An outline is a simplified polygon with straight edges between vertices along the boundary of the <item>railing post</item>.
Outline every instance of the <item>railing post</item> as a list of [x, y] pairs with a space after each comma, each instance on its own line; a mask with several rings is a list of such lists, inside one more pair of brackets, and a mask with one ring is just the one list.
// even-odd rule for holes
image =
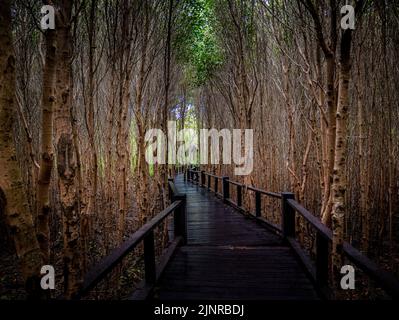
[[240, 207], [242, 206], [242, 185], [237, 184], [237, 206]]
[[255, 194], [255, 199], [256, 217], [261, 217], [261, 193], [258, 191], [256, 191]]
[[229, 177], [225, 176], [223, 177], [222, 178], [223, 194], [223, 199], [226, 203], [228, 198], [229, 199], [230, 198], [229, 181]]
[[328, 240], [322, 236], [320, 232], [317, 232], [316, 239], [316, 281], [319, 287], [322, 288], [328, 286], [329, 256], [329, 251]]
[[145, 274], [145, 280], [147, 284], [154, 284], [156, 281], [156, 268], [155, 255], [154, 238], [154, 234], [152, 229], [144, 239], [144, 252]]
[[282, 209], [282, 225], [283, 233], [284, 237], [294, 237], [295, 235], [295, 212], [293, 208], [289, 205], [287, 200], [291, 199], [295, 199], [295, 195], [292, 193], [287, 192], [283, 192], [282, 194], [281, 192], [282, 205], [281, 203]]
[[208, 175], [207, 184], [207, 188], [210, 192], [211, 186], [211, 177], [212, 176]]
[[173, 192], [171, 186], [170, 187], [170, 182], [172, 182], [173, 184], [174, 180], [173, 178], [168, 178], [168, 187], [169, 199], [172, 203], [173, 197]]
[[216, 195], [218, 191], [218, 179], [215, 175], [214, 180], [214, 191]]
[[186, 195], [184, 194], [174, 195], [174, 201], [180, 200], [182, 203], [179, 207], [175, 209], [174, 216], [174, 229], [175, 237], [181, 236], [183, 239], [183, 245], [187, 243], [187, 231], [186, 210]]
[[200, 186], [205, 187], [205, 171], [201, 171], [201, 182]]

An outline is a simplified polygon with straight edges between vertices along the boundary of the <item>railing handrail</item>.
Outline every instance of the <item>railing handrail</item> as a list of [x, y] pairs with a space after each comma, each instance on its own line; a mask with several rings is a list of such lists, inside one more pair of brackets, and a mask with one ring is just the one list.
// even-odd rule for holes
[[205, 172], [204, 173], [205, 175], [218, 179], [222, 179], [222, 176], [217, 176], [217, 175]]
[[343, 246], [343, 251], [346, 257], [358, 267], [362, 270], [381, 286], [387, 293], [396, 298], [399, 298], [399, 283], [398, 279], [388, 272], [382, 269], [373, 261], [363, 254], [357, 249], [350, 244], [344, 241]]
[[[228, 183], [238, 186], [240, 186], [252, 191], [261, 193], [262, 194], [272, 197], [277, 198], [281, 198], [281, 194], [260, 189], [253, 186], [247, 186], [244, 184], [228, 179]], [[207, 176], [209, 176], [220, 180], [223, 179], [223, 176], [219, 176], [211, 173], [205, 172], [203, 173]], [[201, 173], [201, 171], [197, 170], [190, 170], [189, 168], [189, 171], [196, 173]]]
[[[347, 242], [343, 242], [343, 251], [346, 257], [374, 280], [387, 292], [392, 296], [399, 297], [399, 281], [390, 273], [382, 269], [373, 261], [363, 254], [357, 249]], [[310, 223], [324, 239], [331, 243], [333, 240], [333, 232], [326, 226], [322, 222], [294, 199], [288, 199], [287, 201], [290, 206]]]
[[[175, 237], [181, 239], [183, 243], [186, 241], [185, 210], [185, 194], [179, 194], [173, 182], [169, 181], [169, 187], [171, 188], [174, 201], [165, 209], [156, 215], [136, 231], [130, 237], [93, 267], [85, 276], [81, 288], [75, 298], [78, 299], [87, 294], [92, 289], [108, 274], [114, 269], [116, 265], [143, 241], [145, 242], [144, 251], [144, 255], [146, 248], [146, 239], [151, 240], [147, 244], [151, 252], [149, 258], [151, 259], [150, 264], [155, 264], [155, 258], [153, 250], [154, 242], [153, 233], [155, 228], [161, 224], [167, 217], [179, 210], [181, 211], [179, 217], [175, 217]], [[156, 273], [154, 269], [155, 265], [150, 266], [150, 273]], [[147, 269], [146, 265], [146, 278], [148, 279]], [[177, 228], [183, 229], [178, 231]]]
[[287, 201], [290, 206], [297, 212], [301, 214], [301, 216], [315, 228], [326, 240], [331, 241], [333, 236], [332, 231], [315, 216], [312, 214], [305, 208], [295, 200], [293, 199], [288, 199]]
[[[226, 177], [219, 176], [220, 179], [226, 178], [227, 184], [236, 185], [239, 189], [244, 188], [255, 192], [257, 196], [256, 199], [256, 215], [259, 219], [261, 209], [260, 194], [282, 199], [282, 225], [282, 229], [284, 237], [288, 238], [290, 243], [296, 251], [295, 229], [295, 212], [299, 213], [317, 232], [318, 243], [316, 256], [321, 255], [317, 258], [316, 265], [316, 281], [322, 285], [326, 285], [326, 274], [328, 266], [328, 257], [325, 252], [323, 254], [321, 251], [328, 250], [328, 244], [332, 242], [334, 233], [315, 216], [295, 200], [294, 194], [290, 193], [278, 193], [267, 191], [251, 186], [232, 181]], [[347, 258], [379, 284], [387, 293], [397, 298], [399, 297], [399, 280], [390, 273], [382, 269], [374, 262], [357, 249], [347, 242], [343, 242], [343, 252]], [[214, 176], [208, 173], [203, 172], [205, 175]], [[224, 199], [231, 204], [230, 199]], [[278, 231], [278, 226], [274, 227]], [[306, 264], [308, 262], [302, 261]]]
[[244, 187], [244, 184], [234, 181], [228, 180], [228, 183], [234, 185]]
[[269, 196], [275, 198], [281, 199], [281, 195], [282, 194], [268, 191], [251, 186], [247, 186], [247, 189], [252, 191], [261, 193], [261, 194]]

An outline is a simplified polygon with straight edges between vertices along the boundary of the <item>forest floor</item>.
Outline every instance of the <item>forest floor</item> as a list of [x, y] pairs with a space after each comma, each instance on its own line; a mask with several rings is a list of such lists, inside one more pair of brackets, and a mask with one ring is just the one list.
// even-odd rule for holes
[[26, 299], [26, 294], [24, 288], [24, 284], [23, 279], [19, 271], [20, 269], [18, 263], [17, 257], [14, 250], [9, 249], [11, 248], [7, 248], [0, 251], [0, 300], [17, 300]]
[[[132, 256], [127, 258], [125, 263], [97, 286], [93, 292], [85, 299], [125, 299], [130, 296], [135, 286], [140, 282], [143, 277], [143, 261]], [[21, 275], [17, 257], [14, 251], [8, 249], [0, 251], [0, 300], [25, 300], [27, 297], [24, 287], [24, 282]], [[63, 282], [63, 275], [57, 272], [55, 281], [56, 285], [56, 290], [51, 294], [54, 299], [62, 294]], [[55, 270], [62, 270], [62, 259], [57, 259], [55, 266]]]

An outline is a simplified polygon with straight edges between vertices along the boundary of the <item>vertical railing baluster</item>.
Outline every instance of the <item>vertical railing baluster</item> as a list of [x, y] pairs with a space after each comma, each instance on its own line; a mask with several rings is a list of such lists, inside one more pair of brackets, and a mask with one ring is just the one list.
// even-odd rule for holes
[[156, 269], [155, 254], [154, 237], [154, 233], [152, 229], [144, 239], [144, 253], [145, 275], [145, 280], [147, 284], [154, 284], [156, 281]]
[[169, 199], [172, 203], [173, 201], [173, 191], [171, 187], [171, 184], [169, 183], [173, 183], [174, 179], [172, 178], [168, 178], [168, 187]]
[[242, 206], [242, 185], [238, 184], [237, 185], [237, 206], [240, 207]]
[[289, 205], [287, 200], [291, 199], [295, 199], [295, 195], [292, 193], [287, 192], [283, 192], [282, 194], [281, 192], [282, 205], [281, 203], [282, 209], [282, 225], [283, 233], [284, 237], [295, 237], [295, 210]]
[[261, 217], [261, 193], [258, 191], [256, 191], [255, 194], [255, 213], [256, 217]]
[[328, 240], [322, 236], [320, 232], [317, 232], [316, 239], [316, 281], [319, 287], [322, 288], [328, 286], [329, 263], [329, 251]]
[[223, 198], [224, 202], [228, 202], [226, 201], [230, 198], [229, 181], [229, 177], [225, 176], [226, 177], [222, 177], [223, 196]]
[[179, 194], [174, 196], [174, 201], [178, 201], [178, 200], [182, 201], [182, 203], [179, 207], [175, 209], [174, 216], [174, 229], [175, 237], [181, 236], [183, 239], [183, 245], [187, 243], [187, 231], [186, 210], [186, 195], [184, 194]]

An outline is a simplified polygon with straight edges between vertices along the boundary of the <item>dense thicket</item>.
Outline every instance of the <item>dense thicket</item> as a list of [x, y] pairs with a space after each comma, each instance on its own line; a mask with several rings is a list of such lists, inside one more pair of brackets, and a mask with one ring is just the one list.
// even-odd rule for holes
[[[294, 191], [298, 200], [334, 231], [333, 261], [340, 266], [339, 245], [346, 239], [375, 259], [380, 259], [389, 268], [398, 274], [399, 182], [399, 130], [399, 70], [397, 64], [399, 57], [399, 5], [394, 1], [375, 0], [353, 1], [356, 11], [356, 30], [342, 30], [340, 9], [347, 2], [339, 0], [183, 0], [57, 0], [50, 2], [56, 7], [56, 30], [42, 30], [39, 25], [42, 2], [33, 0], [0, 0], [0, 241], [4, 279], [0, 294], [15, 296], [21, 293], [8, 290], [11, 282], [28, 283], [30, 292], [34, 292], [38, 268], [43, 264], [56, 265], [57, 279], [65, 284], [56, 291], [71, 297], [78, 289], [83, 276], [92, 265], [168, 204], [166, 184], [168, 176], [173, 175], [173, 166], [149, 165], [145, 158], [146, 147], [145, 134], [150, 127], [166, 130], [168, 120], [178, 119], [180, 128], [254, 128], [254, 171], [247, 177], [234, 177], [231, 165], [203, 166], [204, 170], [213, 171], [274, 192]], [[278, 223], [278, 205], [271, 203], [264, 205], [263, 216]], [[160, 247], [164, 242], [166, 228], [158, 234]], [[142, 276], [138, 268], [129, 271], [137, 280]], [[10, 272], [5, 265], [13, 266], [18, 262], [22, 267]], [[124, 283], [116, 285], [111, 279], [108, 287], [120, 287]], [[253, 202], [248, 197], [245, 203], [249, 210]], [[307, 228], [303, 221], [297, 221], [301, 228]]]
[[[353, 3], [356, 8], [356, 29], [351, 32], [341, 29], [341, 9], [345, 1], [215, 1], [219, 44], [224, 53], [224, 62], [202, 89], [204, 111], [202, 117], [205, 126], [238, 128], [242, 122], [255, 130], [255, 168], [249, 182], [271, 191], [293, 190], [300, 201], [325, 223], [333, 228], [337, 239], [350, 241], [377, 260], [387, 253], [385, 262], [397, 269], [398, 207], [398, 151], [399, 133], [396, 125], [399, 115], [397, 82], [399, 75], [396, 64], [398, 53], [398, 35], [393, 31], [398, 25], [398, 4], [384, 1], [358, 1]], [[218, 172], [232, 174], [231, 170], [219, 166]]]

